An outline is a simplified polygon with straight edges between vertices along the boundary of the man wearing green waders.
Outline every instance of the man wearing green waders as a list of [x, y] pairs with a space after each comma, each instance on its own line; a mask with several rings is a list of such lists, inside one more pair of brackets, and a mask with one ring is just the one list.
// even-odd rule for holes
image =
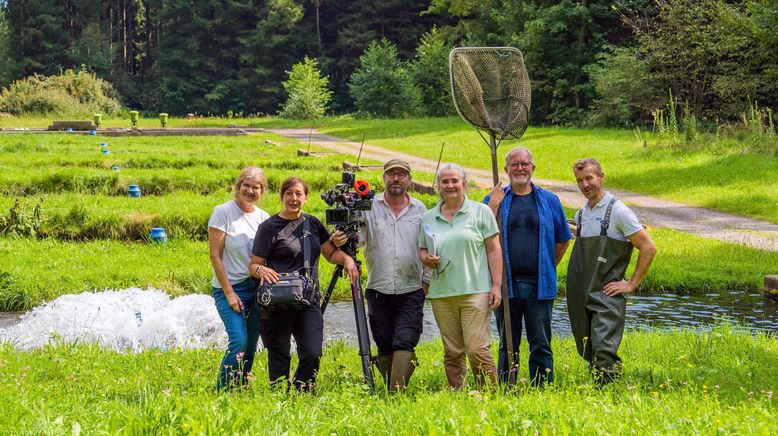
[[[634, 291], [645, 277], [656, 253], [656, 246], [633, 212], [604, 188], [604, 174], [599, 163], [595, 159], [587, 158], [575, 162], [573, 169], [579, 189], [588, 201], [575, 215], [574, 230], [576, 237], [568, 267], [567, 280], [567, 301], [572, 331], [579, 354], [588, 361], [596, 381], [601, 384], [611, 383], [621, 372], [621, 360], [617, 353], [623, 334], [626, 311], [626, 298], [623, 294]], [[629, 280], [624, 279], [634, 246], [639, 252], [635, 269]]]

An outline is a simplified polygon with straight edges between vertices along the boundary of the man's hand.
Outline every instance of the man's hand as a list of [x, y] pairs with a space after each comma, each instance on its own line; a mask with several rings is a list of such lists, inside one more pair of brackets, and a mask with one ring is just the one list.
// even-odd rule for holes
[[493, 310], [498, 308], [501, 304], [502, 298], [501, 286], [493, 285], [490, 290], [489, 299], [490, 305]]
[[330, 240], [333, 244], [335, 246], [339, 248], [346, 244], [348, 240], [348, 236], [343, 232], [341, 230], [337, 230], [331, 234]]
[[617, 281], [611, 282], [605, 285], [603, 289], [604, 294], [612, 297], [616, 296], [620, 294], [632, 292], [634, 288], [628, 281], [624, 280]]
[[495, 215], [498, 210], [499, 206], [505, 197], [505, 193], [503, 192], [502, 183], [501, 181], [498, 181], [494, 188], [492, 190], [490, 194], [490, 198], [488, 206], [492, 211]]

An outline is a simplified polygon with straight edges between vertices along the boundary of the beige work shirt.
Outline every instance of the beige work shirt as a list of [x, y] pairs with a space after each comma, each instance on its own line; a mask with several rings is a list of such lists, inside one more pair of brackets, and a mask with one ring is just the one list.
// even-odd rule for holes
[[364, 252], [368, 274], [367, 288], [387, 294], [401, 294], [415, 291], [421, 288], [422, 280], [428, 283], [431, 271], [424, 267], [418, 255], [418, 241], [422, 217], [427, 209], [421, 201], [411, 198], [409, 204], [396, 216], [384, 198], [384, 193], [379, 193], [373, 200], [372, 209], [364, 212], [365, 221], [360, 232], [360, 246], [364, 246]]

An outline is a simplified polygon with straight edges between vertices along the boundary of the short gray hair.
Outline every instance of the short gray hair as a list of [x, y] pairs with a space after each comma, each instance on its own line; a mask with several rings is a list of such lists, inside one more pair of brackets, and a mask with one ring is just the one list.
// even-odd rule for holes
[[440, 194], [440, 180], [442, 172], [449, 170], [454, 170], [458, 172], [462, 180], [463, 185], [466, 192], [468, 185], [467, 180], [467, 176], [464, 168], [458, 164], [452, 163], [446, 163], [441, 166], [438, 171], [436, 175], [436, 181], [438, 186], [438, 190]]
[[520, 152], [524, 152], [529, 155], [530, 163], [534, 164], [534, 158], [532, 152], [528, 149], [524, 147], [516, 147], [508, 151], [505, 157], [505, 166], [507, 167], [509, 164], [510, 157], [514, 154]]

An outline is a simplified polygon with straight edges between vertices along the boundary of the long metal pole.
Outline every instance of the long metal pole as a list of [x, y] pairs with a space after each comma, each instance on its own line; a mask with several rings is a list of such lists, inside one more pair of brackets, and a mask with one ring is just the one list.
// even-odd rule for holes
[[[514, 363], [514, 353], [512, 335], [510, 309], [510, 302], [508, 290], [508, 283], [502, 285], [502, 303], [504, 323], [504, 333], [506, 341], [506, 348], [508, 360], [508, 380], [509, 384], [515, 384], [516, 376], [516, 369]], [[496, 186], [499, 181], [496, 153], [497, 145], [495, 135], [490, 132], [490, 146], [492, 163], [493, 181], [493, 186]], [[508, 277], [504, 273], [503, 278]]]

